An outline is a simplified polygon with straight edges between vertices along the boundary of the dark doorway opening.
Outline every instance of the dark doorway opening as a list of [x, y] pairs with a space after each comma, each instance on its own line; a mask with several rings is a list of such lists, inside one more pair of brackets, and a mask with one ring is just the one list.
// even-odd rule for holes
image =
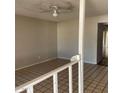
[[97, 41], [97, 64], [99, 65], [108, 66], [108, 24], [106, 23], [98, 23], [98, 28]]

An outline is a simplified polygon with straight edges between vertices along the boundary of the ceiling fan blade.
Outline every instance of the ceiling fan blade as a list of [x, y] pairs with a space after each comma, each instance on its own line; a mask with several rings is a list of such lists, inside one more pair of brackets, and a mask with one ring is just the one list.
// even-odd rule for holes
[[60, 13], [70, 13], [74, 10], [69, 10], [61, 9], [57, 11]]
[[40, 14], [41, 13], [51, 12], [51, 10], [40, 10]]

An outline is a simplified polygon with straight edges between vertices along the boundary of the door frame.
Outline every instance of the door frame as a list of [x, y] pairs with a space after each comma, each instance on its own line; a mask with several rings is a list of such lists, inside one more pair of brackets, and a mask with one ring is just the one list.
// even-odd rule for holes
[[[105, 29], [105, 24], [107, 24], [107, 22], [100, 22], [98, 23], [97, 24], [97, 30], [98, 28], [97, 33], [97, 55], [96, 54], [97, 57], [96, 58], [97, 64], [102, 61], [103, 57], [103, 32]], [[101, 57], [102, 58], [98, 57], [98, 56], [99, 54]], [[99, 49], [99, 47], [100, 47], [100, 48]]]

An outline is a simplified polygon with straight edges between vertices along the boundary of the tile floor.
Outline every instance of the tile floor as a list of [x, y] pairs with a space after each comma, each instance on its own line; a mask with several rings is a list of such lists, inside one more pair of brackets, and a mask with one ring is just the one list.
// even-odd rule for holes
[[[107, 90], [107, 72], [107, 67], [103, 66], [87, 64], [84, 64], [84, 93], [108, 93]], [[60, 59], [56, 59], [56, 60], [51, 61], [34, 66], [27, 68], [16, 71], [16, 87], [35, 78], [49, 71], [50, 70], [54, 69], [65, 64], [70, 61]], [[34, 86], [34, 93], [53, 93], [52, 77], [51, 77], [46, 80], [42, 82], [41, 82]], [[59, 86], [59, 93], [68, 93], [68, 69], [66, 69], [62, 71], [58, 74], [58, 76], [59, 82], [58, 80]], [[78, 93], [78, 65], [76, 64], [74, 65], [73, 66], [73, 93]], [[26, 93], [26, 91], [21, 92], [24, 93]], [[45, 66], [47, 66], [47, 70], [46, 68]]]
[[107, 67], [98, 65], [84, 64], [84, 93], [108, 93], [108, 86], [107, 88], [108, 82], [107, 84], [108, 80], [108, 68]]

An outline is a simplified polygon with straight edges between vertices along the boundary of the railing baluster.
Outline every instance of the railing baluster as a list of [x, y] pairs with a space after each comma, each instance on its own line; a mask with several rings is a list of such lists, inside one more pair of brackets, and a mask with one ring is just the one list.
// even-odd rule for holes
[[53, 93], [58, 93], [58, 77], [56, 72], [53, 76]]
[[78, 64], [78, 93], [83, 93], [83, 62], [81, 60]]
[[72, 79], [72, 66], [69, 66], [69, 93], [72, 93], [73, 89], [72, 82], [73, 84]]
[[33, 93], [33, 86], [29, 86], [31, 87], [27, 88], [27, 93]]

